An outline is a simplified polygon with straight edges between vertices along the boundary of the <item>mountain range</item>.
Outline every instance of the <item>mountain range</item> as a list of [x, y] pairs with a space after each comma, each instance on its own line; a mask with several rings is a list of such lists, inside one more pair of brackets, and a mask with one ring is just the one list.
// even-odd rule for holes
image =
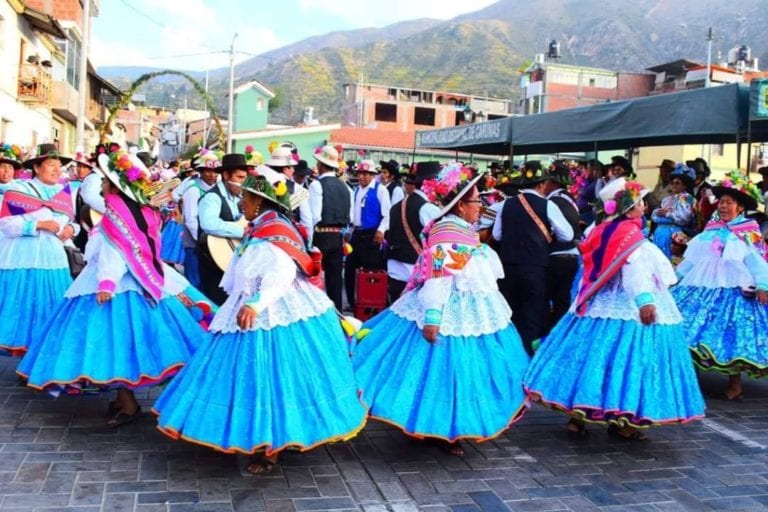
[[[323, 122], [338, 121], [342, 116], [343, 92], [342, 84], [359, 80], [401, 87], [458, 92], [515, 99], [519, 92], [520, 69], [538, 53], [545, 53], [549, 40], [556, 39], [561, 43], [562, 63], [598, 67], [620, 71], [641, 72], [651, 66], [679, 59], [706, 61], [708, 27], [714, 30], [712, 60], [717, 63], [734, 45], [747, 44], [762, 62], [768, 57], [768, 34], [761, 22], [766, 0], [742, 0], [738, 3], [719, 0], [501, 0], [485, 8], [445, 21], [430, 19], [411, 20], [376, 29], [367, 28], [312, 37], [254, 57], [235, 66], [236, 85], [255, 78], [278, 93], [279, 103], [272, 113], [271, 122], [293, 124], [299, 121], [305, 107], [314, 106], [316, 115]], [[187, 94], [190, 108], [202, 108], [202, 103], [183, 79], [167, 78], [147, 83], [140, 92], [146, 94], [148, 103], [180, 106], [180, 100]], [[226, 114], [226, 94], [228, 87], [228, 68], [210, 72], [210, 91], [222, 115]], [[98, 72], [123, 89], [149, 68], [104, 67]]]

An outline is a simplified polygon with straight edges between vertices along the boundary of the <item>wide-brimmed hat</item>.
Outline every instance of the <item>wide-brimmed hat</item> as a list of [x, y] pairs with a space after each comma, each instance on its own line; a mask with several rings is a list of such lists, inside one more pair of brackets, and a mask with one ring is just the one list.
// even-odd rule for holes
[[623, 177], [618, 177], [604, 186], [600, 191], [598, 195], [599, 196], [595, 206], [596, 213], [601, 220], [611, 220], [617, 218], [630, 210], [641, 201], [650, 192], [639, 183], [635, 181], [628, 180]]
[[205, 148], [201, 148], [199, 152], [192, 159], [192, 165], [194, 169], [199, 171], [208, 169], [216, 171], [221, 165], [220, 159], [222, 155], [215, 151]]
[[335, 169], [339, 169], [339, 152], [334, 146], [330, 145], [326, 145], [316, 149], [313, 156], [316, 160], [326, 165]]
[[355, 172], [359, 173], [361, 172], [374, 174], [378, 174], [379, 172], [374, 161], [365, 159], [367, 160], [362, 160], [356, 164], [355, 168]]
[[85, 154], [83, 151], [77, 151], [71, 161], [79, 165], [85, 166], [91, 168], [93, 168], [95, 164], [94, 156]]
[[436, 178], [424, 181], [421, 186], [421, 190], [425, 193], [430, 201], [437, 204], [441, 207], [440, 216], [447, 214], [478, 182], [485, 174], [484, 172], [473, 174], [473, 170], [465, 166], [458, 162], [448, 162], [440, 171]]
[[730, 171], [726, 176], [717, 186], [712, 187], [713, 194], [719, 199], [722, 195], [727, 195], [732, 197], [747, 210], [757, 210], [759, 202], [762, 202], [762, 196], [758, 187], [752, 182], [738, 171]]
[[310, 169], [306, 160], [299, 160], [294, 168], [294, 176], [301, 177], [307, 177], [312, 174], [312, 170]]
[[419, 186], [421, 184], [426, 180], [433, 179], [437, 177], [441, 169], [441, 164], [437, 161], [425, 161], [414, 163], [415, 173], [408, 174], [405, 178], [405, 183]]
[[59, 151], [54, 144], [48, 143], [44, 143], [37, 146], [36, 156], [33, 157], [23, 162], [22, 166], [28, 169], [33, 169], [34, 165], [38, 164], [43, 161], [50, 158], [59, 160], [63, 164], [67, 164], [72, 161], [72, 157], [63, 156]]
[[665, 167], [670, 169], [674, 169], [676, 164], [673, 160], [667, 159], [663, 159], [660, 165], [657, 166], [657, 168], [661, 168]]
[[304, 187], [295, 187], [294, 193], [290, 194], [287, 187], [287, 180], [285, 175], [276, 171], [265, 165], [255, 167], [253, 174], [250, 174], [242, 184], [236, 184], [246, 191], [254, 194], [272, 203], [286, 213], [288, 213], [297, 208], [309, 198], [309, 193]]
[[216, 172], [220, 172], [236, 170], [241, 170], [250, 171], [255, 167], [248, 163], [244, 154], [236, 153], [231, 153], [229, 154], [225, 154], [221, 159], [220, 165], [216, 168]]
[[22, 150], [18, 145], [4, 144], [0, 144], [0, 163], [6, 163], [12, 165], [15, 170], [18, 170], [22, 168], [22, 164], [20, 160], [22, 154]]
[[696, 176], [695, 170], [682, 163], [679, 163], [674, 166], [674, 168], [670, 174], [669, 179], [670, 181], [674, 179], [679, 179], [682, 181], [686, 188], [690, 188], [694, 184]]
[[390, 161], [380, 161], [379, 163], [382, 170], [386, 169], [393, 174], [397, 174], [399, 170], [400, 166], [398, 162], [393, 159], [388, 160]]
[[270, 159], [265, 162], [267, 166], [280, 168], [285, 167], [292, 167], [296, 165], [296, 160], [294, 160], [291, 148], [286, 146], [279, 146], [270, 154]]
[[137, 203], [158, 208], [171, 199], [170, 191], [181, 182], [176, 178], [167, 182], [152, 182], [151, 173], [144, 164], [137, 156], [122, 150], [118, 150], [108, 154], [104, 153], [98, 154], [98, 170], [127, 197]]

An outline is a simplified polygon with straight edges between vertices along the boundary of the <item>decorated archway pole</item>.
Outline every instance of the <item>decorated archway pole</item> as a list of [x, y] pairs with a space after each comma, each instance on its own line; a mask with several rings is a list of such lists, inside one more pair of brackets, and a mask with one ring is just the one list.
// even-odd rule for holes
[[167, 75], [176, 75], [184, 78], [191, 83], [196, 91], [203, 99], [210, 113], [218, 132], [219, 142], [222, 147], [226, 142], [226, 135], [221, 125], [220, 119], [210, 96], [202, 85], [191, 76], [183, 72], [172, 70], [163, 70], [142, 75], [132, 83], [128, 89], [122, 94], [118, 102], [113, 106], [109, 108], [109, 116], [100, 131], [100, 141], [103, 143], [108, 141], [108, 135], [111, 130], [112, 124], [119, 110], [127, 107], [138, 88], [146, 82], [154, 78]]

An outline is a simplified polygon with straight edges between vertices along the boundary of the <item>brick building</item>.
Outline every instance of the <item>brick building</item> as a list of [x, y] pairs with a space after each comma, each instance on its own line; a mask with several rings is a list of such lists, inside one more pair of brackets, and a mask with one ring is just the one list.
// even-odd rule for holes
[[342, 117], [344, 125], [406, 132], [421, 129], [452, 127], [469, 122], [497, 119], [511, 114], [511, 101], [507, 99], [494, 98], [455, 93], [360, 83], [344, 84], [344, 103]]

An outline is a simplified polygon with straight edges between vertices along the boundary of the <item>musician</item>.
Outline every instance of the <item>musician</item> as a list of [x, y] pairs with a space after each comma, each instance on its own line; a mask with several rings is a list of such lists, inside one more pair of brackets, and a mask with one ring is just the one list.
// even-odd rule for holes
[[333, 146], [327, 145], [318, 149], [314, 154], [319, 175], [318, 179], [312, 182], [309, 189], [313, 232], [313, 243], [323, 253], [322, 262], [325, 273], [326, 293], [340, 312], [342, 308], [343, 270], [343, 231], [351, 221], [352, 191], [336, 175], [339, 168], [339, 153]]
[[182, 236], [185, 254], [184, 267], [184, 275], [196, 289], [201, 287], [201, 280], [197, 250], [199, 235], [199, 225], [198, 212], [200, 198], [214, 187], [219, 180], [219, 174], [215, 171], [221, 164], [214, 152], [206, 150], [202, 150], [200, 155], [196, 157], [193, 163], [193, 167], [198, 176], [189, 179], [182, 183], [178, 188], [186, 184], [186, 188], [181, 197], [181, 205], [184, 222], [184, 230]]
[[244, 181], [252, 167], [248, 165], [244, 154], [227, 154], [222, 157], [221, 165], [214, 170], [221, 175], [221, 181], [204, 194], [198, 204], [199, 233], [198, 244], [198, 253], [201, 288], [205, 295], [218, 305], [222, 305], [228, 296], [219, 285], [224, 271], [216, 265], [207, 246], [207, 235], [240, 239], [243, 235], [245, 230], [243, 222], [239, 222], [242, 216], [239, 209], [239, 205], [241, 198], [241, 189], [238, 185]]
[[384, 262], [381, 249], [385, 233], [389, 230], [390, 198], [387, 187], [377, 182], [375, 178], [378, 172], [373, 161], [369, 160], [362, 160], [357, 166], [358, 184], [355, 188], [354, 193], [352, 219], [353, 231], [349, 239], [353, 250], [345, 262], [344, 278], [348, 303], [352, 309], [355, 304], [355, 287], [356, 283], [355, 272], [360, 268], [371, 270], [376, 270], [384, 268]]
[[[283, 174], [286, 179], [286, 185], [289, 193], [294, 194], [297, 185], [294, 180], [295, 170], [298, 163], [290, 146], [282, 145], [276, 148], [272, 153], [269, 160], [264, 164], [277, 172]], [[312, 214], [308, 201], [303, 201], [298, 208], [292, 212], [293, 221], [297, 221], [306, 228], [309, 234], [312, 230]]]
[[389, 217], [389, 230], [385, 236], [389, 246], [387, 265], [389, 298], [391, 303], [399, 298], [408, 281], [421, 251], [420, 236], [422, 230], [428, 223], [439, 216], [440, 210], [435, 204], [429, 202], [426, 195], [419, 189], [425, 180], [434, 179], [440, 171], [440, 163], [435, 161], [417, 163], [417, 172], [406, 176], [405, 182], [408, 186], [413, 187], [414, 191], [391, 207]]

